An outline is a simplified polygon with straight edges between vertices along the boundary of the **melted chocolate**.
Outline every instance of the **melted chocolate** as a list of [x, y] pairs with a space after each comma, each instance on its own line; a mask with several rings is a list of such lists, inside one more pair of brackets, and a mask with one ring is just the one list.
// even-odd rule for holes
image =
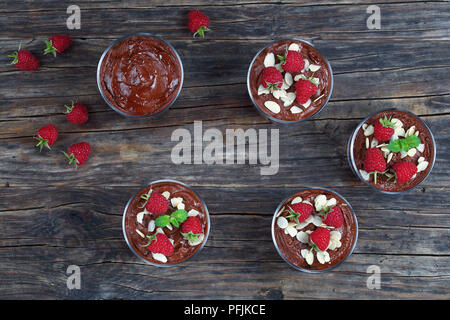
[[[186, 260], [196, 253], [201, 247], [203, 242], [205, 242], [209, 227], [206, 209], [197, 195], [190, 189], [183, 185], [171, 182], [160, 182], [146, 187], [138, 192], [131, 201], [126, 212], [125, 223], [125, 231], [128, 241], [137, 254], [146, 260], [156, 264], [175, 264]], [[140, 236], [136, 231], [136, 228], [145, 235], [155, 234], [156, 228], [152, 233], [148, 232], [148, 225], [150, 220], [154, 220], [158, 217], [151, 214], [145, 214], [142, 225], [136, 221], [136, 215], [143, 210], [143, 205], [147, 202], [139, 197], [149, 192], [150, 188], [160, 193], [167, 191], [171, 193], [170, 198], [177, 197], [181, 197], [185, 206], [185, 210], [189, 212], [192, 208], [199, 212], [198, 216], [203, 226], [203, 231], [205, 238], [202, 243], [192, 247], [181, 235], [181, 227], [170, 230], [166, 227], [162, 228], [168, 238], [174, 240], [174, 253], [167, 257], [167, 262], [163, 263], [152, 258], [152, 254], [145, 245], [148, 243], [148, 239]], [[165, 214], [169, 215], [177, 209], [171, 206], [169, 199], [169, 208]]]
[[[367, 182], [376, 188], [384, 191], [395, 192], [405, 191], [414, 187], [422, 181], [427, 175], [431, 169], [434, 156], [434, 149], [433, 140], [429, 131], [420, 119], [408, 113], [396, 110], [391, 110], [378, 113], [369, 118], [365, 123], [374, 126], [379, 119], [385, 117], [385, 116], [399, 119], [403, 124], [405, 131], [412, 126], [415, 126], [417, 132], [419, 130], [419, 137], [424, 146], [424, 152], [422, 153], [417, 152], [413, 157], [407, 156], [402, 159], [400, 153], [394, 153], [392, 159], [387, 165], [387, 169], [391, 168], [396, 163], [402, 161], [410, 161], [417, 165], [417, 161], [419, 157], [424, 157], [429, 164], [425, 171], [418, 172], [415, 178], [405, 183], [394, 183], [392, 178], [389, 182], [386, 176], [381, 174], [377, 174], [377, 184], [375, 185], [372, 175]], [[364, 170], [364, 162], [366, 151], [366, 139], [362, 126], [356, 134], [353, 151], [353, 155], [357, 170], [361, 169]], [[372, 141], [373, 135], [370, 135], [368, 140]]]
[[180, 89], [182, 78], [182, 68], [178, 57], [169, 45], [159, 39], [148, 36], [132, 36], [122, 40], [109, 49], [103, 60], [100, 71], [101, 87], [105, 97], [111, 104], [121, 111], [127, 114], [140, 116], [154, 114], [166, 108], [176, 97]]
[[[296, 40], [283, 40], [269, 46], [260, 52], [251, 66], [249, 83], [250, 87], [250, 91], [254, 101], [259, 107], [264, 112], [275, 118], [286, 121], [296, 121], [310, 117], [320, 110], [327, 101], [332, 89], [332, 74], [325, 59], [318, 50], [306, 43]], [[321, 67], [318, 71], [314, 72], [314, 77], [320, 78], [317, 92], [311, 96], [311, 104], [306, 109], [295, 100], [290, 106], [284, 107], [282, 101], [274, 98], [272, 94], [264, 94], [258, 95], [258, 89], [261, 83], [261, 78], [264, 68], [264, 59], [268, 53], [273, 53], [276, 58], [276, 64], [280, 62], [276, 55], [285, 55], [288, 48], [292, 43], [296, 43], [300, 46], [300, 51], [304, 59], [309, 60], [310, 64], [320, 65]], [[281, 110], [277, 115], [265, 107], [264, 103], [269, 100], [277, 102], [281, 106]], [[292, 114], [290, 110], [293, 105], [305, 110], [296, 114]], [[296, 92], [295, 81], [286, 92]], [[313, 73], [309, 69], [303, 73], [308, 79]], [[293, 78], [302, 72], [291, 73]]]
[[[304, 201], [308, 201], [314, 205], [314, 198], [321, 194], [325, 195], [327, 199], [334, 198], [338, 201], [336, 205], [342, 210], [344, 221], [343, 226], [337, 230], [341, 233], [341, 247], [334, 250], [327, 250], [330, 257], [330, 262], [320, 265], [314, 253], [314, 261], [312, 265], [307, 264], [306, 260], [301, 256], [301, 249], [310, 249], [309, 244], [305, 244], [299, 241], [296, 237], [292, 237], [285, 233], [283, 229], [279, 228], [275, 220], [274, 228], [275, 240], [280, 251], [284, 257], [296, 266], [304, 269], [315, 270], [321, 270], [328, 269], [342, 262], [351, 252], [356, 241], [357, 227], [355, 218], [351, 210], [344, 200], [334, 193], [320, 189], [305, 189], [293, 195], [286, 200], [280, 208], [282, 208], [291, 203], [294, 198], [300, 196]], [[300, 231], [305, 231], [309, 230], [313, 231], [318, 228], [314, 224], [310, 224]], [[286, 216], [289, 214], [285, 211], [279, 216]], [[314, 207], [312, 215], [318, 215]]]

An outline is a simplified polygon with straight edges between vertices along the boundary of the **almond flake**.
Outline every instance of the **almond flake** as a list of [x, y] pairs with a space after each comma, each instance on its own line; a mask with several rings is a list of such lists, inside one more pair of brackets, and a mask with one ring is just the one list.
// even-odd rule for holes
[[276, 89], [278, 90], [274, 90], [272, 94], [276, 99], [279, 99], [283, 97], [286, 97], [287, 94], [285, 90], [283, 89]]
[[428, 166], [429, 162], [427, 161], [421, 161], [417, 166], [417, 172], [420, 172], [425, 170]]
[[374, 137], [371, 142], [371, 148], [373, 148], [377, 146], [378, 144], [378, 140]]
[[326, 204], [327, 202], [326, 196], [322, 194], [320, 194], [314, 199], [316, 211], [321, 211]]
[[366, 143], [366, 149], [369, 149], [370, 145], [369, 139], [367, 136], [365, 141]]
[[367, 129], [368, 126], [365, 122], [362, 126], [363, 131]]
[[419, 157], [418, 159], [418, 163], [422, 162], [426, 159], [423, 157]]
[[360, 169], [359, 171], [364, 180], [368, 181], [370, 178], [370, 174], [368, 173], [364, 170]]
[[399, 128], [403, 127], [403, 123], [398, 119], [396, 118], [392, 118], [391, 120], [392, 124], [393, 122], [394, 128]]
[[136, 219], [138, 223], [142, 225], [143, 223], [143, 218], [146, 213], [145, 211], [141, 211], [143, 212], [139, 212], [136, 216]]
[[389, 153], [387, 160], [387, 164], [388, 163], [392, 160], [393, 154], [394, 153]]
[[299, 74], [295, 76], [294, 79], [295, 82], [299, 81], [302, 77], [304, 75], [301, 74]]
[[308, 244], [309, 236], [306, 232], [300, 231], [299, 231], [296, 236], [297, 240], [301, 242], [306, 244], [307, 242]]
[[271, 67], [275, 66], [275, 57], [273, 53], [268, 53], [265, 57], [264, 61], [264, 65], [267, 69], [267, 67]]
[[292, 226], [287, 227], [286, 229], [288, 233], [291, 237], [295, 237], [297, 234], [297, 230]]
[[394, 129], [394, 133], [399, 137], [400, 135], [401, 137], [405, 136], [405, 132], [404, 128], [400, 127]]
[[184, 203], [180, 203], [177, 205], [177, 209], [182, 210], [186, 209], [185, 208], [185, 204]]
[[192, 209], [188, 212], [188, 216], [197, 216], [199, 213], [197, 210], [193, 209]]
[[294, 106], [290, 108], [291, 113], [293, 114], [297, 114], [303, 111], [302, 109], [296, 106]]
[[258, 90], [257, 94], [259, 95], [266, 94], [270, 94], [270, 91], [268, 87], [266, 89], [264, 86], [260, 85], [258, 88]]
[[203, 242], [204, 238], [204, 234], [203, 233], [201, 234], [196, 238], [198, 239], [190, 240], [188, 242], [190, 246], [195, 246]]
[[174, 197], [176, 198], [171, 198], [171, 203], [173, 207], [177, 207], [179, 203], [182, 203], [183, 202], [183, 198], [179, 197]]
[[407, 155], [410, 157], [414, 157], [414, 155], [415, 155], [417, 151], [416, 148], [410, 148], [412, 149], [408, 150]]
[[155, 229], [155, 222], [154, 220], [150, 220], [149, 224], [148, 225], [148, 232], [152, 233]]
[[289, 47], [288, 48], [289, 51], [300, 51], [300, 48], [298, 44], [296, 43], [291, 43]]
[[266, 101], [264, 104], [267, 109], [276, 114], [280, 112], [281, 109], [277, 102], [271, 101]]
[[165, 191], [161, 194], [168, 200], [170, 197], [170, 192], [166, 191]]
[[139, 230], [137, 229], [135, 230], [137, 234], [143, 238], [145, 238], [145, 235]]
[[277, 218], [277, 224], [279, 228], [284, 229], [288, 227], [288, 221], [285, 217], [281, 216]]
[[400, 153], [401, 153], [401, 157], [402, 159], [406, 157], [407, 156], [407, 152], [406, 152], [403, 150], [401, 150]]
[[[305, 59], [304, 60], [304, 69], [303, 68], [302, 72], [305, 70], [308, 70], [309, 68], [310, 63], [309, 60]], [[298, 81], [297, 79], [296, 81]]]
[[291, 73], [287, 72], [286, 73], [284, 79], [284, 80], [289, 87], [293, 84], [293, 78]]
[[167, 261], [167, 257], [164, 255], [160, 253], [152, 253], [152, 255], [154, 259], [163, 263], [166, 263]]
[[313, 72], [314, 72], [318, 71], [321, 67], [320, 65], [310, 64], [309, 66], [309, 70]]
[[406, 132], [405, 137], [407, 137], [413, 135], [415, 131], [415, 126], [411, 126]]
[[417, 150], [422, 153], [424, 152], [424, 144], [420, 144], [417, 146]]
[[301, 105], [305, 108], [308, 108], [309, 107], [311, 103], [311, 99], [308, 99], [308, 100], [305, 104]]
[[300, 203], [302, 202], [302, 198], [298, 196], [294, 198], [291, 202], [292, 206], [294, 204]]
[[373, 125], [369, 125], [364, 131], [364, 134], [366, 137], [372, 135], [374, 132], [374, 127]]

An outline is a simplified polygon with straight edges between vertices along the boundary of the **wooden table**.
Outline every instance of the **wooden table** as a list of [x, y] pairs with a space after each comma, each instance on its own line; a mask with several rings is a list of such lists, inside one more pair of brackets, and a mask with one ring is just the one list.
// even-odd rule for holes
[[[450, 298], [450, 190], [449, 186], [450, 50], [450, 6], [449, 2], [395, 1], [381, 5], [381, 30], [368, 30], [366, 9], [372, 1], [279, 1], [275, 3], [251, 1], [170, 1], [76, 1], [81, 8], [81, 30], [66, 29], [66, 7], [73, 2], [44, 0], [40, 1], [2, 1], [0, 10], [0, 298], [138, 299], [235, 298], [266, 299], [333, 298]], [[162, 269], [146, 265], [131, 253], [122, 236], [121, 222], [123, 209], [130, 196], [147, 182], [163, 178], [178, 179], [194, 187], [206, 201], [211, 213], [212, 232], [204, 250], [191, 261], [179, 267]], [[418, 114], [430, 124], [437, 141], [437, 160], [431, 176], [416, 189], [398, 196], [377, 194], [351, 174], [346, 157], [346, 143], [353, 129], [367, 114], [390, 107], [401, 107]], [[261, 117], [249, 100], [246, 84], [247, 68], [254, 54], [269, 41], [285, 37], [299, 37], [313, 42], [329, 59], [334, 70], [335, 88], [330, 103], [318, 117], [296, 126], [281, 127]], [[317, 275], [301, 273], [288, 266], [276, 252], [271, 239], [270, 226], [273, 212], [280, 201], [300, 188], [310, 186], [330, 187], [345, 196], [357, 212], [360, 230], [359, 240], [354, 253], [343, 265], [329, 273]], [[184, 63], [185, 81], [180, 97], [170, 110], [156, 119], [131, 119], [120, 116], [105, 104], [97, 90], [96, 69], [101, 52], [117, 37], [136, 31], [146, 31], [165, 38], [177, 49]], [[203, 129], [280, 129], [280, 169], [277, 175], [260, 176], [261, 165], [176, 165], [171, 162], [172, 132], [179, 127], [193, 131], [193, 120], [203, 120]], [[36, 72], [22, 72], [8, 65], [7, 55], [16, 49], [19, 43], [36, 54], [43, 66]], [[94, 151], [87, 163], [76, 170], [68, 165], [59, 151], [83, 140], [90, 142]], [[187, 12], [194, 8], [202, 9], [211, 19], [211, 31], [204, 40], [192, 38], [187, 28]], [[56, 33], [67, 33], [75, 40], [72, 49], [56, 58], [42, 55], [45, 38]], [[52, 152], [39, 152], [32, 137], [38, 128], [50, 122], [60, 130], [60, 137]], [[73, 98], [88, 105], [90, 118], [84, 126], [73, 125], [65, 121], [64, 108]], [[66, 286], [68, 265], [81, 266], [82, 290], [69, 290]], [[381, 290], [369, 290], [366, 285], [370, 264], [381, 267]]]

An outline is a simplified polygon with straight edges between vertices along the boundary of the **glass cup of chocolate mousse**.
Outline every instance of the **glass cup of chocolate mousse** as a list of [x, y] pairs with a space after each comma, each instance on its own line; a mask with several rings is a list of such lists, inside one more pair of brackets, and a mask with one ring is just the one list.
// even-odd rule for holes
[[199, 195], [187, 185], [179, 181], [166, 179], [152, 182], [134, 194], [127, 203], [123, 215], [122, 226], [125, 240], [131, 251], [142, 260], [151, 265], [161, 267], [169, 267], [178, 265], [190, 259], [202, 250], [208, 238], [210, 227], [210, 217], [206, 205]]
[[303, 188], [280, 203], [274, 214], [272, 222], [272, 238], [276, 249], [279, 254], [289, 265], [298, 270], [310, 273], [318, 273], [332, 270], [345, 261], [352, 253], [356, 245], [358, 237], [358, 224], [356, 215], [347, 200], [335, 191], [324, 188]]
[[411, 112], [397, 108], [393, 108], [373, 113], [365, 118], [357, 127], [350, 137], [347, 149], [347, 156], [350, 167], [356, 176], [362, 181], [379, 192], [390, 194], [397, 194], [414, 188], [427, 178], [431, 172], [436, 158], [436, 145], [434, 137], [427, 123]]
[[99, 61], [97, 71], [97, 82], [98, 88], [105, 102], [114, 110], [122, 115], [130, 117], [143, 117], [156, 116], [169, 108], [176, 100], [181, 90], [184, 77], [182, 61], [173, 46], [163, 39], [148, 33], [134, 33], [120, 38], [112, 42], [104, 51]]
[[295, 38], [276, 41], [268, 44], [256, 54], [249, 66], [247, 78], [247, 84], [249, 95], [254, 105], [262, 115], [274, 122], [285, 124], [297, 123], [308, 119], [316, 115], [323, 109], [330, 99], [333, 89], [333, 75], [331, 66], [326, 58], [309, 42]]

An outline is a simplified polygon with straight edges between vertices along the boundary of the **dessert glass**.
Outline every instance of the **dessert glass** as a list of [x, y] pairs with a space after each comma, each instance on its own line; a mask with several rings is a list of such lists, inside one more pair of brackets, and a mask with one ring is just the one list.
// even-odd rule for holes
[[[378, 111], [371, 114], [364, 119], [359, 124], [353, 132], [349, 139], [347, 147], [347, 157], [349, 165], [353, 173], [363, 182], [368, 185], [373, 189], [379, 192], [386, 194], [399, 194], [412, 189], [416, 187], [421, 183], [428, 177], [432, 170], [434, 166], [436, 157], [436, 145], [434, 136], [427, 123], [412, 112], [403, 109], [397, 108], [391, 108], [379, 111]], [[394, 191], [384, 190], [376, 187], [364, 179], [356, 165], [354, 150], [355, 146], [355, 141], [357, 137], [359, 130], [363, 130], [362, 129], [363, 124], [367, 122], [371, 118], [376, 115], [385, 112], [389, 112], [392, 111], [396, 111], [405, 113], [413, 117], [425, 127], [428, 132], [427, 132], [431, 139], [432, 143], [432, 149], [431, 147], [432, 154], [428, 168], [426, 173], [423, 178], [411, 187], [407, 189], [398, 191]]]
[[[102, 54], [98, 63], [97, 70], [97, 83], [98, 89], [103, 99], [107, 104], [111, 108], [115, 111], [124, 116], [129, 117], [136, 118], [153, 117], [159, 115], [170, 108], [174, 104], [178, 97], [181, 91], [183, 85], [184, 77], [184, 73], [182, 61], [179, 55], [173, 46], [168, 42], [161, 38], [150, 33], [142, 32], [137, 32], [139, 33], [134, 33], [123, 36], [115, 40], [106, 48]], [[167, 103], [163, 108], [155, 112], [147, 114], [136, 114], [128, 113], [122, 110], [112, 103], [108, 98], [103, 89], [102, 82], [102, 65], [107, 54], [115, 45], [128, 38], [138, 36], [147, 37], [152, 38], [159, 41], [169, 48], [174, 57], [175, 57], [180, 70], [178, 90], [173, 96], [172, 100]]]
[[[307, 41], [301, 39], [295, 38], [291, 38], [287, 39], [282, 39], [272, 42], [268, 44], [258, 51], [252, 60], [248, 69], [247, 78], [247, 86], [249, 95], [252, 102], [257, 109], [263, 116], [267, 118], [273, 122], [284, 124], [292, 124], [301, 122], [309, 119], [319, 114], [324, 108], [327, 104], [331, 97], [333, 89], [334, 83], [333, 71], [329, 62], [325, 56], [311, 43]], [[289, 41], [294, 42], [301, 43], [307, 46], [316, 51], [317, 55], [322, 59], [327, 68], [329, 75], [329, 79], [327, 79], [329, 85], [328, 94], [326, 98], [322, 103], [320, 107], [315, 107], [316, 109], [313, 114], [306, 117], [295, 120], [288, 120], [280, 119], [276, 117], [271, 115], [262, 108], [256, 101], [253, 93], [254, 89], [252, 72], [255, 62], [264, 51], [269, 47], [283, 42], [287, 42]], [[255, 77], [259, 79], [259, 75]], [[291, 86], [295, 86], [294, 82]], [[293, 106], [295, 103], [289, 106], [289, 107]], [[283, 105], [281, 108], [285, 108]], [[264, 57], [262, 60], [264, 61]]]
[[[330, 271], [342, 264], [353, 252], [358, 240], [358, 224], [357, 217], [353, 209], [347, 200], [341, 195], [335, 191], [327, 188], [313, 187], [315, 188], [302, 188], [298, 189], [296, 193], [286, 198], [279, 204], [274, 213], [271, 226], [272, 238], [275, 247], [278, 253], [283, 259], [287, 263], [292, 267], [297, 270], [308, 273], [321, 273]], [[303, 191], [319, 192], [323, 191], [328, 193], [334, 195], [342, 201], [348, 208], [352, 218], [354, 221], [354, 238], [353, 243], [346, 256], [339, 262], [327, 268], [319, 269], [314, 269], [306, 268], [296, 265], [285, 256], [276, 240], [275, 229], [276, 223], [278, 216], [279, 211], [288, 201], [291, 197]]]
[[[133, 253], [141, 260], [151, 265], [159, 267], [171, 267], [179, 265], [191, 259], [195, 256], [202, 250], [206, 243], [209, 235], [210, 229], [210, 219], [209, 212], [205, 203], [200, 197], [192, 188], [185, 184], [179, 181], [170, 179], [164, 179], [160, 180], [154, 181], [141, 188], [136, 192], [132, 196], [127, 203], [124, 210], [123, 214], [122, 223], [122, 227], [124, 238], [128, 246]], [[193, 254], [179, 262], [175, 263], [158, 263], [150, 261], [147, 259], [135, 249], [135, 246], [132, 242], [127, 233], [127, 215], [128, 209], [136, 197], [140, 193], [147, 188], [152, 185], [161, 184], [167, 184], [172, 184], [179, 185], [189, 190], [200, 201], [201, 205], [204, 210], [205, 220], [205, 224], [204, 237], [202, 242]]]

